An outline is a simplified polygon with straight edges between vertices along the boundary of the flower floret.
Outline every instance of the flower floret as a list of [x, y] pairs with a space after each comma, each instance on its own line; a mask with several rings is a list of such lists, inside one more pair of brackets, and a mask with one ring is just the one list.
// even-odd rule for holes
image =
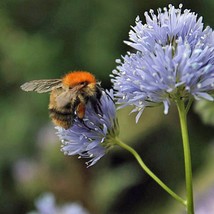
[[96, 113], [94, 109], [89, 102], [88, 105], [87, 103], [85, 116], [83, 122], [77, 118], [74, 123], [72, 127], [68, 129], [65, 129], [61, 127], [55, 127], [58, 131], [57, 133], [61, 140], [62, 144], [61, 151], [68, 155], [79, 155], [80, 158], [89, 158], [91, 159], [87, 162], [88, 166], [94, 165], [97, 161], [105, 155], [106, 151], [111, 144], [118, 133], [118, 126], [115, 121], [117, 120], [116, 115], [116, 110], [115, 105], [113, 99], [113, 90], [108, 91], [103, 91], [103, 93], [100, 101], [101, 113]]

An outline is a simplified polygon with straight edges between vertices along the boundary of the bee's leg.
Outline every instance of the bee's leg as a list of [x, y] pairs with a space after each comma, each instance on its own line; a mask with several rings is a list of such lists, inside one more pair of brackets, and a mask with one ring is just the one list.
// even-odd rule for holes
[[94, 104], [95, 108], [94, 106], [95, 110], [95, 111], [98, 115], [99, 111], [98, 113], [99, 110], [101, 114], [103, 114], [101, 106], [101, 99], [103, 90], [99, 84], [97, 84], [96, 87], [96, 103]]
[[79, 120], [82, 124], [84, 126], [88, 129], [90, 130], [94, 130], [88, 126], [83, 119], [79, 118], [78, 117]]
[[89, 100], [90, 100], [91, 105], [96, 113], [97, 114], [103, 114], [102, 110], [101, 105], [100, 99], [96, 99], [98, 98], [94, 96], [91, 96]]
[[90, 127], [88, 127], [83, 119], [85, 114], [85, 103], [79, 103], [76, 109], [76, 113], [77, 117], [79, 120], [87, 129], [92, 130]]
[[80, 119], [84, 119], [83, 118], [85, 114], [85, 109], [86, 111], [85, 107], [85, 103], [81, 103], [81, 102], [77, 105], [76, 110], [77, 117]]

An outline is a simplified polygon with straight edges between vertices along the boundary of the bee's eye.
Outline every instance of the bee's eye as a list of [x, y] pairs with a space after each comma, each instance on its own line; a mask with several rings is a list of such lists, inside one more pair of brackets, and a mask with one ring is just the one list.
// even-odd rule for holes
[[89, 83], [87, 81], [83, 81], [78, 84], [85, 86]]
[[[78, 85], [83, 86], [83, 87], [87, 85], [88, 85], [88, 81], [82, 81], [78, 83]], [[74, 86], [70, 86], [69, 89], [72, 89], [75, 85]]]

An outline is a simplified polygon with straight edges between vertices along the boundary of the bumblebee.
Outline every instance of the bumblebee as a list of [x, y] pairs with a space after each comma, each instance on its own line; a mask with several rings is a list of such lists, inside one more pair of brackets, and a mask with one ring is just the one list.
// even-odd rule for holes
[[97, 114], [98, 113], [101, 112], [100, 101], [102, 94], [102, 89], [99, 82], [97, 82], [95, 76], [88, 72], [84, 71], [74, 71], [67, 74], [61, 79], [51, 79], [33, 80], [25, 83], [21, 85], [21, 89], [25, 91], [35, 91], [38, 93], [43, 93], [50, 92], [49, 113], [50, 117], [55, 125], [60, 126], [66, 129], [70, 128], [73, 124], [74, 120], [77, 116], [81, 121], [84, 117], [86, 109], [86, 105], [89, 101]]

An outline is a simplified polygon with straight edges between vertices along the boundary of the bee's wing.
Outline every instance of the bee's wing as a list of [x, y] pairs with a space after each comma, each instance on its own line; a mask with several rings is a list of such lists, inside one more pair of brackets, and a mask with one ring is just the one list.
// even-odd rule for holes
[[25, 91], [36, 91], [38, 93], [43, 93], [48, 92], [54, 89], [62, 87], [62, 80], [60, 79], [45, 79], [43, 80], [35, 80], [27, 82], [22, 85], [21, 84], [21, 89]]
[[56, 102], [58, 107], [60, 108], [65, 106], [69, 103], [71, 103], [71, 100], [76, 97], [78, 92], [83, 86], [82, 85], [78, 85], [70, 89], [68, 89], [59, 94], [56, 98]]

